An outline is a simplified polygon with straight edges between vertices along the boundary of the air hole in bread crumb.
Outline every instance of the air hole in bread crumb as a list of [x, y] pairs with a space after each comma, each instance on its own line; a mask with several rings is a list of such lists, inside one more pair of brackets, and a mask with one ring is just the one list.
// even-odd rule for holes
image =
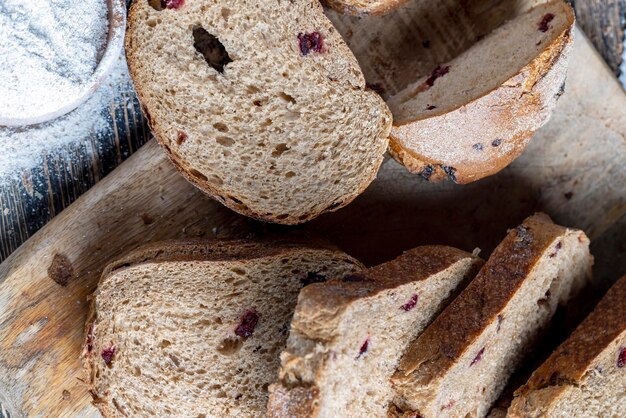
[[282, 214], [280, 215], [279, 215], [275, 218], [282, 220], [287, 218], [290, 216], [287, 214]]
[[180, 367], [180, 359], [176, 356], [172, 354], [168, 354], [168, 356], [174, 364], [176, 367]]
[[220, 186], [224, 184], [224, 181], [218, 176], [213, 174], [208, 178], [207, 182], [215, 186]]
[[271, 155], [274, 157], [279, 157], [285, 152], [290, 149], [289, 148], [286, 143], [282, 143], [277, 145], [276, 145], [275, 149], [272, 153]]
[[285, 173], [285, 177], [287, 178], [291, 178], [297, 176], [295, 175], [297, 174], [292, 171], [287, 171], [289, 172]]
[[246, 271], [242, 269], [238, 268], [232, 268], [231, 271], [236, 274], [239, 275], [244, 276], [246, 273]]
[[231, 11], [229, 8], [223, 7], [221, 10], [221, 14], [223, 19], [227, 21], [228, 21], [229, 16], [230, 18]]
[[294, 97], [284, 92], [280, 92], [282, 93], [279, 93], [279, 97], [286, 102], [294, 104], [296, 103], [296, 101]]
[[213, 125], [214, 128], [220, 132], [228, 132], [229, 130], [228, 126], [222, 123], [220, 123], [218, 122]]
[[167, 340], [162, 340], [159, 345], [160, 348], [166, 348], [170, 346], [171, 345], [171, 341]]
[[248, 94], [255, 94], [260, 92], [260, 89], [258, 87], [251, 85], [252, 86], [247, 86], [246, 90]]
[[232, 138], [224, 136], [219, 136], [217, 137], [216, 138], [216, 142], [221, 145], [227, 147], [233, 146], [235, 142]]
[[224, 69], [226, 65], [232, 62], [232, 60], [223, 44], [219, 40], [218, 38], [211, 34], [201, 27], [195, 27], [192, 32], [194, 40], [194, 47], [204, 58], [208, 65], [220, 73], [224, 74]]
[[141, 369], [139, 367], [135, 367], [133, 373], [134, 376], [141, 376], [142, 372], [141, 374]]
[[207, 181], [208, 179], [206, 176], [197, 170], [195, 169], [190, 169], [189, 171], [189, 175], [190, 175], [204, 181]]

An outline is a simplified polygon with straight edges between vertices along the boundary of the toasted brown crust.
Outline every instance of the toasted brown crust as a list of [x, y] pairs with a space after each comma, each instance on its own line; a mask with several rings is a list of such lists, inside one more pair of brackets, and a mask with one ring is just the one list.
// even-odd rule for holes
[[515, 396], [523, 396], [532, 391], [553, 385], [562, 380], [570, 382], [579, 382], [588, 370], [594, 367], [594, 361], [608, 346], [626, 330], [626, 275], [616, 282], [592, 312], [570, 336], [532, 375], [528, 382], [515, 392]]
[[[225, 240], [190, 239], [182, 240], [174, 240], [151, 243], [132, 251], [123, 257], [111, 263], [105, 268], [101, 277], [100, 283], [121, 269], [131, 268], [142, 264], [154, 263], [194, 261], [213, 261], [246, 260], [276, 256], [304, 250], [327, 250], [337, 256], [344, 254], [331, 244], [320, 240], [309, 240], [304, 237], [276, 237], [260, 242], [239, 239]], [[97, 397], [94, 380], [95, 358], [88, 348], [92, 334], [92, 327], [97, 319], [97, 313], [95, 307], [95, 294], [89, 298], [90, 306], [85, 325], [83, 349], [81, 355], [85, 379], [93, 398], [94, 403], [105, 417], [112, 417], [117, 416], [117, 410]], [[349, 260], [359, 267], [364, 268], [358, 261], [346, 255]]]
[[[509, 232], [503, 241], [494, 251], [492, 255], [477, 276], [461, 294], [442, 313], [409, 348], [400, 362], [395, 378], [402, 379], [409, 375], [427, 359], [435, 359], [431, 365], [432, 378], [445, 374], [459, 356], [471, 347], [471, 342], [491, 323], [497, 320], [498, 315], [523, 282], [528, 274], [539, 260], [542, 254], [554, 241], [567, 232], [566, 228], [553, 224], [549, 217], [543, 214], [537, 214], [524, 221], [522, 225]], [[501, 280], [502, 277], [512, 278], [509, 280]]]
[[[558, 74], [565, 78], [566, 65], [572, 46], [575, 17], [572, 8], [566, 5], [569, 26], [533, 60], [497, 88], [455, 109], [432, 114], [400, 123], [395, 122], [390, 135], [390, 154], [411, 172], [423, 174], [428, 173], [428, 180], [438, 181], [448, 178], [460, 184], [466, 184], [497, 173], [519, 157], [536, 131], [548, 118], [553, 106], [560, 94], [558, 85], [552, 82], [541, 82]], [[433, 142], [433, 137], [423, 137], [423, 132], [438, 132], [442, 146], [449, 142], [451, 133], [446, 127], [462, 127], [469, 134], [464, 138], [455, 137], [455, 151], [443, 159], [434, 158], [411, 149], [410, 142]], [[503, 142], [497, 146], [485, 146], [480, 153], [472, 152], [472, 147], [482, 139], [479, 135], [486, 130], [485, 125], [499, 132]], [[519, 125], [518, 121], [525, 121], [524, 126]]]
[[[344, 195], [340, 199], [323, 210], [306, 214], [306, 216], [289, 216], [285, 218], [280, 214], [266, 214], [258, 213], [243, 204], [243, 196], [235, 196], [226, 194], [205, 179], [194, 175], [195, 170], [186, 165], [178, 155], [172, 151], [170, 142], [162, 124], [156, 122], [148, 110], [150, 102], [146, 93], [147, 87], [139, 77], [133, 77], [133, 83], [140, 102], [142, 111], [155, 138], [176, 169], [183, 177], [197, 188], [233, 211], [257, 220], [287, 225], [295, 225], [307, 222], [325, 213], [334, 212], [344, 207], [365, 191], [375, 178], [384, 160], [384, 155], [381, 154], [377, 161], [372, 162], [369, 172], [363, 173], [363, 179], [358, 189]], [[133, 56], [137, 56], [138, 46], [133, 44], [133, 22], [137, 20], [139, 8], [138, 2], [134, 1], [129, 9], [127, 22], [127, 34], [125, 38], [125, 51], [130, 74], [132, 75], [138, 73], [138, 64]], [[386, 115], [385, 136], [388, 136], [391, 126], [392, 115], [384, 101], [372, 91], [372, 100], [379, 100], [381, 109]], [[358, 68], [358, 63], [345, 42], [335, 46], [344, 59], [354, 64]], [[364, 77], [361, 73], [359, 82], [363, 90], [367, 90]], [[318, 1], [313, 1], [311, 7], [317, 7], [322, 8]]]
[[312, 387], [296, 387], [289, 389], [279, 384], [274, 384], [270, 386], [270, 395], [268, 405], [267, 416], [277, 418], [307, 418], [315, 414], [316, 409], [316, 404], [319, 394], [318, 388]]
[[374, 15], [383, 15], [392, 11], [402, 6], [408, 2], [408, 0], [388, 0], [380, 1], [372, 5], [372, 1], [362, 0], [323, 0], [330, 7], [344, 14], [359, 15], [369, 14]]
[[476, 256], [455, 248], [444, 246], [424, 246], [407, 251], [397, 259], [363, 271], [352, 276], [354, 281], [335, 280], [323, 283], [314, 283], [304, 288], [299, 295], [297, 308], [292, 323], [293, 329], [312, 339], [323, 340], [332, 338], [333, 324], [350, 303], [361, 298], [366, 295], [370, 297], [389, 288], [405, 283], [425, 280], [431, 276], [438, 273], [464, 258], [473, 258], [476, 262], [476, 269], [480, 268], [482, 261]]

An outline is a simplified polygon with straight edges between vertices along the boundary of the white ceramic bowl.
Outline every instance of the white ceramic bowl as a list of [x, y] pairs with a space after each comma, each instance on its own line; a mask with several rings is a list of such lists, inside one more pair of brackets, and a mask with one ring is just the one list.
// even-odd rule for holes
[[5, 117], [0, 113], [0, 126], [21, 126], [32, 125], [49, 121], [57, 118], [75, 109], [93, 95], [97, 90], [116, 64], [123, 48], [125, 28], [126, 26], [126, 0], [107, 0], [108, 5], [109, 29], [106, 48], [93, 74], [85, 86], [82, 92], [77, 97], [73, 97], [56, 110], [25, 118]]

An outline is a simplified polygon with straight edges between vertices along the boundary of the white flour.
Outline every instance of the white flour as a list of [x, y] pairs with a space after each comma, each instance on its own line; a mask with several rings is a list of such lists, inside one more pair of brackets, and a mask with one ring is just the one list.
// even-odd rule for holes
[[47, 113], [58, 109], [80, 95], [95, 69], [105, 46], [108, 32], [108, 12], [106, 0], [0, 0], [0, 114], [6, 118], [23, 118]]
[[[71, 163], [72, 155], [67, 153], [69, 148], [82, 144], [88, 155], [98, 151], [93, 145], [99, 141], [95, 140], [96, 135], [111, 136], [112, 132], [111, 110], [114, 97], [121, 101], [120, 96], [130, 99], [134, 95], [126, 63], [122, 55], [114, 70], [104, 82], [98, 91], [87, 101], [70, 113], [51, 122], [26, 127], [14, 128], [0, 127], [0, 188], [11, 182], [20, 181], [24, 171], [43, 165], [44, 158], [59, 156]], [[126, 93], [121, 96], [120, 92]]]

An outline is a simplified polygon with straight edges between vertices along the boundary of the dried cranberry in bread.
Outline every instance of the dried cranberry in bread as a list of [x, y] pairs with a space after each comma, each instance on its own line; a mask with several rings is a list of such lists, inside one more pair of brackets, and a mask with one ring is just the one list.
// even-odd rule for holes
[[275, 379], [280, 362], [278, 356], [284, 345], [299, 290], [312, 278], [341, 277], [362, 268], [359, 262], [338, 250], [314, 244], [288, 240], [274, 240], [262, 243], [239, 241], [191, 241], [158, 243], [139, 249], [106, 268], [94, 297], [91, 315], [87, 322], [87, 336], [83, 354], [86, 376], [97, 407], [105, 417], [151, 416], [168, 417], [230, 416], [257, 417], [264, 415], [268, 396], [267, 388]]
[[362, 15], [367, 14], [379, 15], [387, 13], [405, 4], [409, 0], [323, 0], [327, 5], [340, 12], [346, 14]]
[[519, 14], [519, 2], [504, 1], [486, 8], [484, 2], [460, 2], [453, 0], [434, 2], [413, 0], [376, 22], [374, 17], [357, 18], [327, 13], [354, 52], [366, 75], [367, 81], [381, 93], [392, 111], [394, 122], [390, 139], [390, 153], [411, 171], [433, 181], [448, 178], [459, 183], [468, 183], [498, 172], [520, 155], [533, 135], [548, 119], [563, 89], [573, 36], [574, 16], [572, 8], [562, 0], [551, 0]]
[[130, 71], [141, 102], [156, 138], [183, 175], [196, 186], [237, 212], [268, 221], [287, 224], [301, 223], [344, 206], [362, 192], [375, 177], [388, 144], [391, 116], [383, 100], [367, 88], [357, 61], [326, 16], [317, 0], [204, 0], [169, 2], [154, 0], [135, 0], [130, 11], [126, 42], [126, 50]]
[[464, 290], [407, 349], [392, 380], [396, 394], [394, 402], [402, 411], [413, 411], [423, 417], [484, 417], [505, 386], [509, 378], [544, 327], [548, 324], [558, 305], [563, 304], [586, 284], [591, 274], [592, 258], [589, 252], [589, 241], [583, 232], [555, 225], [546, 215], [538, 214], [525, 220], [523, 224], [512, 230], [495, 250], [476, 277]]
[[622, 417], [626, 415], [626, 276], [620, 279], [607, 293], [594, 310], [571, 335], [533, 374], [527, 383], [517, 391], [507, 416], [514, 418], [553, 418]]
[[381, 417], [385, 415], [393, 394], [389, 380], [406, 346], [434, 317], [455, 290], [476, 274], [483, 262], [479, 258], [463, 251], [443, 246], [427, 246], [410, 250], [394, 260], [347, 277], [304, 287], [299, 296], [286, 349], [281, 355], [280, 381], [270, 387], [270, 400], [268, 404], [268, 416], [277, 418], [298, 417]]

